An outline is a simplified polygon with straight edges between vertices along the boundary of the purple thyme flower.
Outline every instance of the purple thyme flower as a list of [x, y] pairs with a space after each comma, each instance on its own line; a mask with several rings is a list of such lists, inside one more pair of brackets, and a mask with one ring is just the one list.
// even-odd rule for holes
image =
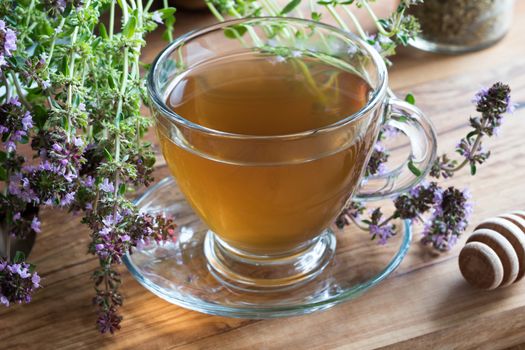
[[[74, 136], [70, 142], [66, 141], [67, 135], [62, 131], [51, 131], [45, 135], [38, 134], [33, 142], [47, 145], [39, 149], [39, 155], [41, 159], [41, 163], [38, 167], [40, 171], [46, 170], [58, 175], [56, 181], [64, 180], [69, 183], [73, 184], [73, 181], [77, 178], [82, 165], [85, 163], [83, 143], [82, 139]], [[59, 197], [62, 198], [65, 194]]]
[[106, 236], [110, 234], [111, 232], [111, 228], [110, 228], [106, 226], [102, 228], [99, 232], [100, 235], [102, 236]]
[[419, 196], [421, 192], [428, 189], [430, 185], [429, 181], [423, 180], [419, 185], [410, 189], [409, 194], [414, 197], [415, 197]]
[[420, 192], [422, 187], [420, 186], [416, 186], [414, 187], [409, 190], [409, 194], [414, 197], [417, 197], [418, 196]]
[[26, 112], [23, 117], [21, 123], [22, 121], [23, 130], [26, 131], [31, 128], [33, 127], [32, 117], [30, 113], [28, 112]]
[[102, 219], [102, 223], [107, 227], [110, 227], [115, 225], [121, 222], [123, 217], [117, 212], [113, 215], [114, 214], [111, 214]]
[[64, 11], [66, 6], [66, 0], [56, 0], [57, 6], [61, 9], [59, 10]]
[[384, 125], [382, 128], [382, 133], [385, 137], [386, 138], [392, 138], [396, 137], [400, 133], [399, 129], [395, 128], [390, 125]]
[[0, 271], [0, 303], [7, 307], [12, 303], [27, 303], [31, 301], [31, 295], [36, 289], [40, 287], [40, 278], [36, 272], [31, 272], [30, 265], [24, 262], [11, 263], [0, 257], [0, 266], [4, 266]]
[[510, 92], [510, 86], [497, 82], [490, 87], [481, 89], [476, 95], [473, 101], [476, 102], [476, 111], [481, 112], [482, 114], [482, 121], [486, 123], [488, 122], [490, 127], [498, 126], [501, 122], [501, 114], [508, 112], [512, 112], [514, 109], [514, 105], [511, 100]]
[[30, 188], [29, 179], [20, 173], [14, 173], [10, 178], [8, 189], [9, 193], [19, 198], [25, 202], [29, 203], [33, 202], [35, 203], [39, 203], [40, 199], [31, 187]]
[[476, 173], [475, 172], [476, 164], [483, 164], [490, 156], [490, 152], [487, 151], [486, 152], [481, 143], [478, 143], [478, 147], [473, 149], [471, 140], [467, 138], [463, 138], [456, 146], [456, 152], [462, 156], [468, 161], [470, 165], [473, 170], [472, 174]]
[[37, 216], [34, 216], [31, 223], [31, 229], [37, 233], [40, 233], [41, 231], [41, 223], [38, 218]]
[[18, 96], [13, 96], [15, 97], [11, 97], [7, 102], [8, 105], [12, 105], [16, 107], [21, 107], [21, 102], [19, 100]]
[[517, 108], [517, 104], [516, 104], [512, 102], [510, 94], [507, 94], [505, 100], [505, 101], [507, 105], [506, 113], [513, 114], [516, 108]]
[[79, 137], [73, 137], [73, 143], [76, 147], [80, 148], [84, 146], [84, 144], [83, 140]]
[[75, 198], [76, 192], [69, 192], [64, 196], [60, 202], [60, 206], [64, 206], [62, 207], [68, 206], [73, 202]]
[[368, 229], [372, 240], [378, 238], [378, 244], [382, 245], [386, 244], [389, 238], [396, 235], [395, 225], [387, 223], [390, 219], [390, 218], [386, 221], [382, 221], [383, 214], [380, 208], [375, 208], [377, 209], [370, 210], [370, 218], [362, 221], [368, 223]]
[[16, 263], [17, 264], [8, 265], [7, 268], [8, 271], [15, 274], [19, 274], [21, 266], [20, 264]]
[[100, 189], [101, 190], [107, 193], [113, 193], [114, 191], [114, 186], [112, 182], [110, 182], [108, 178], [104, 178], [103, 182], [99, 185]]
[[302, 56], [302, 52], [299, 50], [292, 50], [291, 53], [291, 57], [297, 58]]
[[91, 176], [88, 175], [83, 181], [84, 186], [89, 187], [87, 188], [92, 188], [95, 182], [95, 179]]
[[12, 151], [16, 150], [16, 144], [13, 140], [12, 138], [10, 139], [9, 139], [4, 143], [5, 147], [8, 152], [12, 152]]
[[23, 267], [21, 268], [20, 268], [18, 272], [19, 276], [25, 279], [26, 278], [30, 277], [32, 275], [29, 272], [28, 268]]
[[378, 142], [376, 142], [374, 146], [374, 150], [377, 152], [383, 152], [385, 151], [385, 147], [382, 143]]
[[64, 12], [65, 8], [66, 8], [67, 4], [66, 0], [45, 0], [44, 3], [46, 7], [52, 15], [56, 16], [57, 15]]
[[163, 24], [163, 21], [161, 15], [158, 11], [157, 11], [153, 13], [151, 18], [152, 18], [153, 21], [159, 24]]
[[6, 27], [5, 21], [0, 20], [0, 67], [6, 64], [5, 57], [12, 57], [12, 52], [17, 49], [16, 41], [17, 41], [16, 35], [14, 31]]
[[485, 98], [487, 97], [489, 90], [489, 88], [483, 87], [475, 94], [471, 101], [473, 103], [477, 105], [478, 104]]
[[388, 172], [388, 168], [386, 164], [384, 163], [380, 163], [378, 167], [375, 175], [381, 176], [387, 173]]
[[459, 236], [466, 228], [468, 224], [468, 220], [472, 212], [472, 204], [470, 201], [470, 193], [466, 190], [460, 191], [452, 187], [448, 187], [441, 195], [441, 202], [434, 205], [431, 211], [431, 215], [425, 223], [422, 238], [423, 244], [431, 244], [437, 249], [443, 251], [447, 251], [456, 243]]
[[33, 282], [33, 287], [36, 288], [40, 287], [40, 284], [39, 284], [41, 280], [40, 276], [35, 272], [34, 272], [32, 277], [31, 278], [32, 284]]
[[[364, 205], [361, 202], [351, 201], [343, 210], [337, 218], [335, 223], [338, 228], [342, 229], [345, 225], [350, 225], [353, 220], [359, 221], [362, 214], [364, 213], [365, 209]], [[146, 234], [144, 235], [148, 236], [151, 234]], [[148, 227], [150, 230], [152, 229]]]
[[379, 35], [373, 34], [368, 37], [367, 41], [378, 53], [382, 54], [387, 52], [391, 49], [393, 42], [391, 39], [383, 35]]
[[19, 212], [18, 212], [14, 214], [12, 218], [15, 223], [17, 221], [20, 220], [21, 216], [21, 213]]
[[6, 149], [10, 152], [16, 149], [16, 143], [19, 142], [28, 135], [29, 130], [33, 127], [33, 123], [31, 115], [29, 112], [24, 110], [17, 97], [11, 98], [5, 103], [0, 106], [0, 134], [8, 134], [8, 137], [3, 139], [4, 140], [3, 144]]
[[376, 51], [380, 53], [382, 50], [381, 46], [378, 40], [376, 40], [376, 37], [378, 37], [374, 34], [371, 35], [370, 34], [367, 40], [367, 41]]
[[350, 56], [352, 56], [359, 52], [359, 49], [354, 45], [350, 45], [347, 50], [347, 54]]
[[433, 199], [435, 204], [437, 205], [441, 205], [443, 198], [443, 189], [441, 188], [437, 188], [435, 192], [434, 191], [434, 195]]
[[108, 332], [112, 334], [117, 330], [121, 329], [120, 324], [122, 317], [118, 315], [115, 307], [110, 307], [109, 309], [104, 311], [100, 313], [97, 322], [97, 324], [101, 333], [106, 333]]
[[372, 154], [368, 163], [366, 171], [366, 176], [381, 175], [387, 172], [387, 167], [385, 163], [388, 162], [389, 154], [383, 144], [379, 141], [375, 143]]
[[369, 227], [370, 233], [373, 239], [377, 237], [378, 239], [379, 237], [378, 244], [383, 245], [387, 243], [388, 239], [395, 235], [394, 227], [392, 224], [388, 224], [381, 226], [375, 224], [371, 224]]

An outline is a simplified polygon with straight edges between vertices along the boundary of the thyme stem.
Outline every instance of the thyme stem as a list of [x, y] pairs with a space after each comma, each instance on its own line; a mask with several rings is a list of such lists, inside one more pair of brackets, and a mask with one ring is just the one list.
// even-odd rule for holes
[[[456, 172], [460, 170], [469, 163], [469, 159], [465, 158], [460, 164], [455, 167], [451, 168], [445, 168], [442, 166], [440, 167], [444, 170], [446, 170], [450, 172]], [[475, 142], [470, 150], [470, 154], [475, 154], [478, 150], [479, 147], [481, 143], [481, 140], [483, 136], [480, 132], [476, 138]], [[487, 121], [484, 121], [482, 128], [482, 129], [486, 127], [487, 125]]]
[[326, 5], [326, 7], [329, 12], [334, 19], [341, 28], [346, 31], [349, 31], [349, 29], [347, 25], [346, 24], [335, 10], [333, 6], [331, 5]]
[[343, 5], [342, 7], [345, 12], [350, 18], [354, 24], [358, 33], [364, 41], [365, 40], [367, 39], [367, 36], [364, 30], [359, 22], [353, 13], [348, 8], [348, 7]]
[[31, 106], [26, 99], [23, 93], [23, 91], [20, 85], [20, 83], [15, 73], [11, 72], [11, 76], [13, 80], [17, 93], [19, 99], [29, 111], [31, 110]]

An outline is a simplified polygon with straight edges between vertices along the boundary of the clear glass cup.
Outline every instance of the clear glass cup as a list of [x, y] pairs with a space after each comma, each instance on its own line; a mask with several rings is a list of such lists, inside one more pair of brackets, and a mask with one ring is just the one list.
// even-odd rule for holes
[[[210, 229], [204, 244], [204, 253], [210, 270], [215, 277], [228, 286], [249, 291], [272, 291], [291, 288], [314, 278], [327, 266], [335, 251], [336, 239], [329, 227], [349, 199], [375, 200], [397, 195], [419, 183], [428, 172], [435, 158], [436, 140], [431, 123], [415, 106], [388, 96], [388, 80], [386, 67], [380, 55], [366, 43], [353, 35], [330, 26], [302, 19], [265, 17], [227, 21], [181, 36], [161, 52], [153, 64], [148, 80], [148, 90], [160, 145], [170, 170], [189, 203]], [[212, 129], [191, 122], [168, 107], [167, 100], [173, 88], [188, 71], [213, 60], [222, 60], [253, 52], [282, 60], [297, 57], [313, 57], [340, 69], [348, 70], [364, 79], [370, 87], [367, 102], [359, 111], [325, 127], [287, 135], [259, 136], [230, 133]], [[405, 133], [410, 140], [412, 150], [403, 165], [385, 174], [361, 181], [380, 129], [384, 123]], [[417, 175], [405, 165], [409, 162], [418, 169]]]

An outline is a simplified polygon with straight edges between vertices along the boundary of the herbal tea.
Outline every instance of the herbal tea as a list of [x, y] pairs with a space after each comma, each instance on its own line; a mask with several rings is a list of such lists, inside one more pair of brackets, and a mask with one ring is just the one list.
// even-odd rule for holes
[[[236, 247], [253, 252], [282, 252], [317, 235], [329, 226], [357, 185], [376, 134], [376, 127], [357, 122], [337, 137], [317, 137], [313, 131], [309, 141], [302, 144], [282, 136], [315, 130], [335, 123], [359, 111], [368, 101], [370, 86], [358, 76], [314, 59], [298, 58], [281, 59], [280, 57], [251, 54], [202, 63], [178, 77], [167, 97], [167, 105], [180, 116], [203, 127], [229, 133], [246, 135], [241, 147], [233, 148], [200, 140], [201, 144], [213, 150], [214, 154], [234, 153], [246, 161], [222, 161], [183, 149], [173, 142], [173, 138], [159, 127], [159, 137], [165, 158], [182, 191], [195, 210], [218, 236]], [[334, 148], [332, 144], [340, 143], [342, 139], [350, 140], [344, 147]], [[316, 154], [316, 157], [301, 157], [302, 154]], [[278, 136], [262, 140], [260, 136]], [[333, 152], [323, 151], [331, 147]]]

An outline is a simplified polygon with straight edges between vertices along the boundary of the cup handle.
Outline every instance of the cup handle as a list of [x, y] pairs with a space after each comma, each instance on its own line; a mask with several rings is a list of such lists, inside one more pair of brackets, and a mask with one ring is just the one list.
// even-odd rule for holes
[[437, 147], [436, 134], [433, 126], [430, 120], [416, 107], [402, 100], [394, 98], [387, 99], [387, 106], [385, 110], [385, 124], [397, 129], [404, 133], [409, 139], [411, 147], [411, 152], [405, 161], [398, 167], [380, 175], [374, 175], [366, 178], [361, 184], [359, 189], [352, 199], [360, 201], [372, 201], [395, 196], [410, 189], [422, 181], [429, 172], [435, 160]]

